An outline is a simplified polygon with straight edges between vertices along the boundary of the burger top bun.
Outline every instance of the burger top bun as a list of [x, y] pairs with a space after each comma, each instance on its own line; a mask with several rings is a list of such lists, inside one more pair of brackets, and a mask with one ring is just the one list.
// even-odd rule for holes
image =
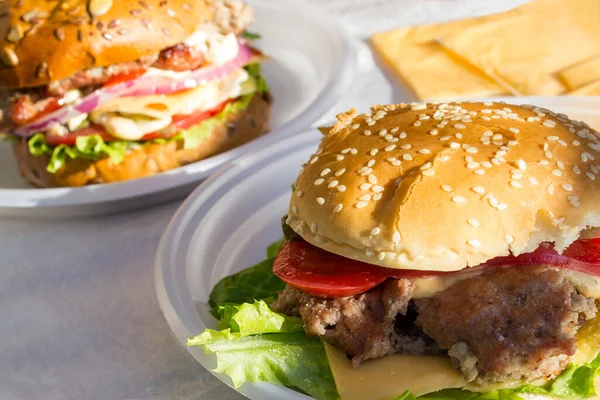
[[600, 134], [584, 123], [571, 120], [565, 115], [529, 105], [517, 106], [500, 103], [438, 103], [425, 104], [374, 106], [370, 113], [358, 115], [352, 110], [337, 116], [338, 122], [332, 127], [322, 129], [324, 137], [317, 151], [305, 165], [297, 179], [288, 214], [289, 225], [307, 241], [330, 252], [346, 257], [390, 268], [421, 270], [454, 271], [477, 265], [495, 257], [533, 251], [541, 242], [554, 242], [557, 250], [561, 251], [578, 238], [582, 230], [600, 226]]
[[19, 88], [37, 86], [65, 78], [80, 70], [136, 60], [143, 56], [156, 54], [161, 50], [181, 42], [190, 36], [202, 23], [213, 18], [213, 11], [206, 0], [8, 0], [0, 2], [0, 88]]

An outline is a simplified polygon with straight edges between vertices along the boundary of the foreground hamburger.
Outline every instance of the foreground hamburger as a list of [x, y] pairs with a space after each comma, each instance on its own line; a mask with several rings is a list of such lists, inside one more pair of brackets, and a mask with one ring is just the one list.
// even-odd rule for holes
[[[517, 106], [495, 103], [441, 103], [377, 106], [366, 114], [344, 113], [333, 127], [323, 129], [324, 137], [316, 153], [308, 160], [297, 179], [284, 226], [285, 240], [271, 263], [274, 275], [287, 284], [270, 307], [286, 322], [253, 333], [292, 335], [294, 320], [309, 336], [322, 339], [338, 393], [344, 399], [449, 398], [518, 398], [529, 393], [556, 398], [585, 398], [595, 396], [594, 377], [600, 365], [600, 324], [597, 319], [597, 300], [600, 296], [600, 240], [596, 230], [600, 225], [598, 148], [600, 135], [586, 124], [535, 106]], [[239, 379], [222, 365], [224, 357], [236, 358], [222, 342], [243, 340], [249, 304], [227, 308], [236, 284], [240, 293], [252, 294], [240, 282], [261, 282], [253, 296], [257, 300], [271, 296], [264, 286], [275, 288], [259, 265], [220, 282], [211, 295], [211, 305], [220, 312], [222, 325], [241, 336], [218, 341], [215, 331], [208, 331], [191, 341], [220, 356], [219, 370]], [[297, 365], [289, 370], [286, 385], [297, 386]], [[310, 392], [313, 388], [305, 383], [300, 388], [316, 397], [333, 398], [337, 395]], [[271, 315], [255, 302], [254, 327], [260, 316]], [[313, 355], [302, 368], [314, 367], [319, 356]], [[245, 378], [256, 380], [256, 369]], [[282, 339], [271, 337], [274, 348]], [[290, 347], [299, 345], [289, 336]], [[308, 353], [306, 347], [295, 363]]]
[[69, 1], [11, 0], [0, 3], [0, 132], [14, 140], [14, 149], [22, 175], [37, 187], [76, 186], [94, 183], [105, 183], [148, 176], [205, 158], [255, 138], [268, 130], [270, 98], [258, 64], [264, 57], [249, 44], [245, 31], [252, 19], [252, 9], [239, 0], [152, 0], [120, 2], [111, 0]]

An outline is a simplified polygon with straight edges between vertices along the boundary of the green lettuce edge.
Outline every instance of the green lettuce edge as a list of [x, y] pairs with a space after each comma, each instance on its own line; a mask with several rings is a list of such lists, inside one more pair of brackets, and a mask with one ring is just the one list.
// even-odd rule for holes
[[180, 132], [171, 138], [165, 139], [161, 138], [148, 141], [128, 141], [122, 140], [105, 142], [100, 135], [93, 135], [77, 137], [75, 145], [71, 146], [63, 144], [56, 146], [48, 144], [43, 133], [38, 133], [29, 138], [27, 142], [30, 153], [35, 156], [51, 156], [45, 169], [51, 173], [56, 173], [70, 159], [81, 158], [95, 161], [108, 156], [114, 164], [122, 162], [128, 150], [137, 148], [146, 143], [153, 143], [164, 144], [172, 141], [183, 140], [183, 149], [193, 149], [198, 147], [210, 134], [215, 127], [226, 120], [228, 116], [234, 113], [246, 110], [254, 96], [259, 93], [265, 93], [270, 90], [261, 72], [261, 66], [258, 62], [244, 67], [257, 86], [255, 91], [242, 96], [237, 100], [228, 104], [220, 113], [189, 128]]

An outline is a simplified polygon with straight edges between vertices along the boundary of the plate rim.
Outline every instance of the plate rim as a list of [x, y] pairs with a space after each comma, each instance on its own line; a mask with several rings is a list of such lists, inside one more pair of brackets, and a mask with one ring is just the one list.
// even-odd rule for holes
[[[228, 151], [191, 164], [148, 177], [106, 184], [99, 184], [80, 187], [50, 188], [0, 188], [0, 214], [5, 210], [12, 210], [11, 215], [27, 216], [26, 211], [33, 208], [50, 210], [56, 208], [88, 206], [121, 201], [128, 199], [166, 191], [198, 182], [217, 172], [223, 166], [239, 157], [294, 135], [310, 127], [341, 99], [349, 82], [357, 75], [359, 66], [358, 57], [359, 40], [350, 34], [348, 30], [338, 21], [330, 17], [329, 13], [310, 3], [298, 3], [304, 10], [303, 14], [311, 15], [310, 23], [318, 23], [332, 33], [332, 37], [338, 42], [341, 57], [339, 62], [343, 67], [341, 71], [333, 73], [323, 87], [317, 93], [317, 97], [301, 112], [278, 128], [265, 135]], [[255, 8], [261, 7], [274, 12], [292, 14], [277, 0], [250, 0], [249, 3]], [[194, 171], [194, 166], [205, 169], [202, 172]], [[77, 215], [91, 215], [95, 212], [90, 212]]]

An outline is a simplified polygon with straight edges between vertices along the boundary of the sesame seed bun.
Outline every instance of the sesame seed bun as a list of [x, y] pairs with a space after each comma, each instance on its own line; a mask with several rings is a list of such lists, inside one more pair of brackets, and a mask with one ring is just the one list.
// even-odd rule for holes
[[204, 22], [212, 19], [214, 12], [205, 0], [151, 0], [129, 1], [107, 0], [82, 0], [57, 2], [44, 0], [7, 0], [0, 3], [0, 88], [20, 88], [42, 85], [65, 78], [81, 70], [137, 60], [143, 56], [156, 54], [164, 48], [180, 43], [191, 35]]
[[338, 122], [332, 127], [323, 130], [324, 137], [317, 151], [305, 165], [296, 182], [296, 190], [291, 200], [288, 217], [289, 225], [306, 240], [316, 246], [345, 257], [391, 268], [422, 270], [456, 271], [511, 252], [516, 255], [532, 251], [545, 241], [554, 242], [559, 252], [578, 238], [582, 229], [600, 227], [600, 152], [600, 135], [584, 123], [570, 120], [567, 116], [532, 106], [516, 106], [499, 103], [451, 103], [375, 106], [368, 114], [356, 115], [354, 110], [338, 115]]
[[266, 94], [254, 96], [246, 110], [230, 114], [225, 121], [214, 128], [209, 137], [194, 149], [183, 149], [183, 141], [170, 141], [163, 144], [148, 142], [136, 149], [128, 152], [121, 163], [116, 164], [105, 158], [95, 161], [82, 158], [70, 159], [54, 174], [45, 170], [50, 156], [32, 156], [25, 141], [15, 143], [13, 148], [21, 174], [32, 184], [38, 187], [48, 187], [81, 186], [89, 184], [114, 182], [146, 177], [179, 167], [231, 149], [254, 139], [268, 132], [269, 128], [271, 97]]

